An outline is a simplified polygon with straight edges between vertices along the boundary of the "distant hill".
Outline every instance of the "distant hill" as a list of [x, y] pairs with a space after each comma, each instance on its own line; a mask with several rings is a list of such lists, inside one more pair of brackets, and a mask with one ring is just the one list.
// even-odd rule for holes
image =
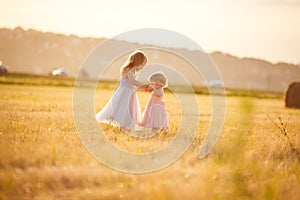
[[[36, 31], [31, 29], [27, 30], [18, 27], [14, 29], [0, 29], [0, 60], [8, 66], [9, 71], [30, 73], [43, 74], [48, 74], [53, 68], [62, 67], [68, 71], [70, 76], [76, 76], [80, 66], [85, 59], [94, 48], [102, 42], [106, 40], [105, 38], [83, 38], [73, 35], [65, 35]], [[294, 80], [300, 80], [300, 70], [299, 66], [283, 63], [273, 64], [266, 61], [253, 58], [240, 58], [219, 52], [214, 52], [209, 54], [212, 59], [219, 69], [226, 88], [250, 89], [281, 92]], [[157, 63], [162, 63], [171, 67], [180, 72], [187, 77], [193, 85], [203, 85], [205, 84], [201, 77], [191, 70], [188, 63], [177, 57], [169, 53], [151, 50], [146, 52], [152, 62]], [[126, 58], [126, 55], [116, 60], [102, 76], [107, 79], [118, 79], [120, 67]], [[128, 44], [137, 49], [141, 44], [123, 41], [114, 41], [115, 49], [121, 48]], [[169, 77], [170, 83], [182, 83], [181, 79], [175, 76], [174, 77], [171, 69], [164, 69]], [[154, 65], [139, 75], [141, 79], [145, 81], [150, 72], [161, 69]], [[94, 72], [96, 65], [86, 70], [86, 75], [94, 78]], [[195, 54], [195, 51], [190, 51], [186, 49], [180, 49], [191, 55]], [[205, 71], [206, 63], [199, 63]]]
[[104, 39], [86, 38], [82, 38], [72, 35], [67, 36], [60, 34], [56, 34], [45, 32], [41, 32], [30, 29], [26, 31], [19, 27], [12, 30], [10, 29], [0, 29], [0, 59], [9, 66], [9, 71], [46, 74], [56, 67], [63, 67], [67, 69], [71, 75], [75, 75], [81, 63], [92, 49]]
[[300, 80], [300, 66], [285, 63], [281, 63], [273, 64], [269, 62], [263, 60], [252, 58], [240, 58], [228, 54], [224, 54], [219, 52], [215, 52], [210, 54], [211, 57], [219, 68], [226, 86], [231, 88], [257, 89], [261, 90], [281, 92], [285, 90], [291, 81]]

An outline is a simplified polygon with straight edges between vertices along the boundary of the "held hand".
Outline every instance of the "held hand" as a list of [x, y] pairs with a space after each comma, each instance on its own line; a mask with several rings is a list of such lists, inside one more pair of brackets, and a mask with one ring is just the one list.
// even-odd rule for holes
[[139, 87], [138, 86], [137, 90], [141, 90], [146, 91], [147, 89], [147, 85], [143, 85]]
[[143, 90], [146, 92], [152, 92], [153, 91], [153, 87], [150, 85], [144, 85], [142, 86], [138, 89]]
[[151, 85], [147, 85], [146, 90], [144, 91], [148, 92], [152, 92], [154, 89]]

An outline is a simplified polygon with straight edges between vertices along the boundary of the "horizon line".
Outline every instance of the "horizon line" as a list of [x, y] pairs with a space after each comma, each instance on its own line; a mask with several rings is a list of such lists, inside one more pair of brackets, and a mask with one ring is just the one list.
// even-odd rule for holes
[[[42, 33], [49, 33], [55, 35], [61, 35], [69, 37], [73, 36], [82, 39], [96, 39], [98, 40], [102, 39], [104, 40], [113, 39], [130, 43], [137, 43], [137, 44], [153, 46], [169, 48], [181, 49], [185, 49], [189, 51], [197, 51], [200, 49], [192, 49], [185, 47], [173, 47], [164, 45], [160, 45], [148, 43], [143, 43], [136, 41], [132, 41], [124, 39], [118, 39], [116, 38], [103, 36], [103, 37], [81, 35], [76, 33], [67, 33], [52, 31], [43, 30], [35, 28], [25, 28], [21, 26], [9, 27], [8, 27], [2, 26], [4, 27], [0, 27], [0, 31], [2, 29], [8, 29], [13, 31], [17, 29], [21, 29], [24, 31], [34, 31]], [[269, 59], [259, 57], [251, 56], [240, 56], [233, 53], [228, 52], [230, 51], [214, 50], [208, 52], [205, 50], [203, 51], [209, 55], [215, 53], [219, 53], [225, 55], [231, 56], [240, 59], [253, 59], [274, 64], [272, 65], [285, 64], [292, 65], [300, 67], [300, 62], [276, 61], [276, 62], [268, 60]]]

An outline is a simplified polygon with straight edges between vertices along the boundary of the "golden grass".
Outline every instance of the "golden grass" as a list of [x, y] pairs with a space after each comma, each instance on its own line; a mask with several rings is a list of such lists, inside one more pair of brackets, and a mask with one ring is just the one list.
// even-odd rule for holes
[[[228, 97], [226, 103], [226, 118], [221, 138], [210, 155], [201, 161], [197, 158], [201, 143], [209, 126], [211, 114], [211, 103], [208, 95], [197, 95], [201, 115], [196, 138], [187, 152], [178, 160], [170, 166], [156, 172], [144, 174], [126, 174], [111, 169], [103, 165], [91, 156], [82, 144], [75, 127], [72, 110], [72, 87], [61, 87], [14, 85], [0, 85], [0, 194], [0, 199], [298, 199], [300, 195], [300, 161], [295, 152], [290, 149], [285, 138], [277, 127], [268, 119], [267, 115], [275, 122], [279, 123], [279, 116], [287, 125], [287, 131], [296, 150], [300, 152], [300, 110], [285, 109], [283, 99], [264, 99], [248, 97]], [[122, 133], [113, 127], [102, 125], [107, 137], [118, 146], [129, 151], [145, 152], [160, 148], [168, 143], [176, 132], [180, 118], [179, 105], [173, 93], [166, 93], [165, 98], [172, 128], [169, 134], [160, 134], [147, 140], [134, 139]], [[99, 110], [111, 96], [112, 90], [98, 90], [96, 98], [96, 105], [95, 112]], [[139, 93], [140, 100], [143, 108], [149, 96]]]

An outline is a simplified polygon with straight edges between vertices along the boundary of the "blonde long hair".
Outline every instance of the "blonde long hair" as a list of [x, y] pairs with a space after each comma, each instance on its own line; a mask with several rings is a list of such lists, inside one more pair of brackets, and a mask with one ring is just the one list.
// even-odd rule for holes
[[143, 60], [147, 60], [147, 57], [144, 52], [140, 51], [141, 50], [137, 50], [135, 51], [131, 54], [123, 65], [121, 69], [121, 74], [123, 75], [129, 71], [130, 70], [136, 67], [137, 66], [139, 66], [145, 61]]

